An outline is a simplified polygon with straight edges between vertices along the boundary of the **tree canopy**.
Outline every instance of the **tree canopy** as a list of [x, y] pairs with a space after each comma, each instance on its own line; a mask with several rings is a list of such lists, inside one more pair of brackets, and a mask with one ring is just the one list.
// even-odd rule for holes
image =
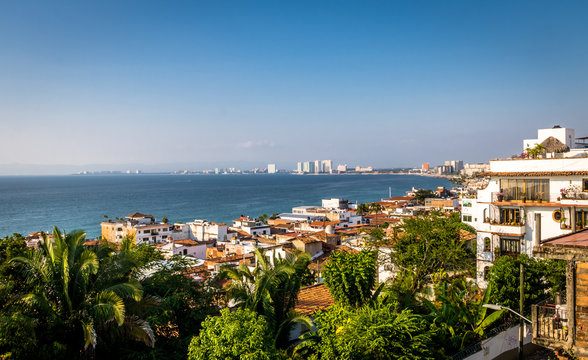
[[344, 252], [334, 252], [325, 263], [323, 272], [324, 276], [324, 280], [332, 296], [336, 302], [350, 306], [357, 307], [362, 305], [372, 298], [372, 291], [374, 290], [376, 275], [376, 253], [368, 250], [364, 250], [356, 254]]

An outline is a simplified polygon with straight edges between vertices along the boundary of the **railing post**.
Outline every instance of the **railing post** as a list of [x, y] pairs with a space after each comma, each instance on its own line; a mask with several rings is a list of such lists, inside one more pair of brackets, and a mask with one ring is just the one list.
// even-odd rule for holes
[[566, 296], [567, 300], [568, 324], [568, 335], [567, 344], [570, 349], [575, 341], [575, 317], [576, 311], [575, 311], [576, 273], [576, 265], [575, 261], [568, 261], [566, 268]]
[[536, 305], [532, 305], [531, 308], [531, 312], [532, 312], [531, 316], [532, 324], [532, 336], [535, 340], [538, 336], [538, 327], [539, 322], [538, 313], [538, 306]]

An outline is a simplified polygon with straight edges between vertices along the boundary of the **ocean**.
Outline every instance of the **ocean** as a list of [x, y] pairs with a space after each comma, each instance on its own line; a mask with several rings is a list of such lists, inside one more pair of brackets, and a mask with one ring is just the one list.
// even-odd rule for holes
[[159, 220], [166, 216], [171, 222], [199, 219], [228, 223], [241, 215], [257, 216], [264, 214], [290, 212], [292, 207], [303, 205], [320, 205], [323, 198], [340, 197], [357, 203], [377, 201], [388, 196], [389, 186], [393, 196], [403, 195], [413, 187], [431, 189], [441, 186], [451, 187], [447, 179], [410, 175], [317, 175], [307, 176], [280, 174], [237, 175], [143, 175], [67, 176], [0, 176], [0, 237], [15, 233], [26, 234], [37, 231], [50, 231], [54, 225], [66, 230], [85, 229], [88, 238], [94, 238], [100, 235], [100, 224], [106, 214], [113, 219], [137, 212], [153, 215]]

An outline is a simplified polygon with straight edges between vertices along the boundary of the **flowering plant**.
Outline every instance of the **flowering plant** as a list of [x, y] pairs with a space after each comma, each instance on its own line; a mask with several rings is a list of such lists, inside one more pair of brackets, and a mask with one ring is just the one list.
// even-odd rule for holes
[[579, 196], [583, 193], [581, 187], [577, 185], [571, 185], [569, 186], [560, 190], [560, 191], [562, 198], [573, 199], [582, 197], [583, 196]]

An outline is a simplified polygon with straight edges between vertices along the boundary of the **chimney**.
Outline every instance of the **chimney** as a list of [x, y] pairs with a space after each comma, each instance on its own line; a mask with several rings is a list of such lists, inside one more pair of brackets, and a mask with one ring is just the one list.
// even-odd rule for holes
[[541, 214], [539, 213], [535, 213], [534, 241], [534, 246], [540, 246], [541, 244]]

